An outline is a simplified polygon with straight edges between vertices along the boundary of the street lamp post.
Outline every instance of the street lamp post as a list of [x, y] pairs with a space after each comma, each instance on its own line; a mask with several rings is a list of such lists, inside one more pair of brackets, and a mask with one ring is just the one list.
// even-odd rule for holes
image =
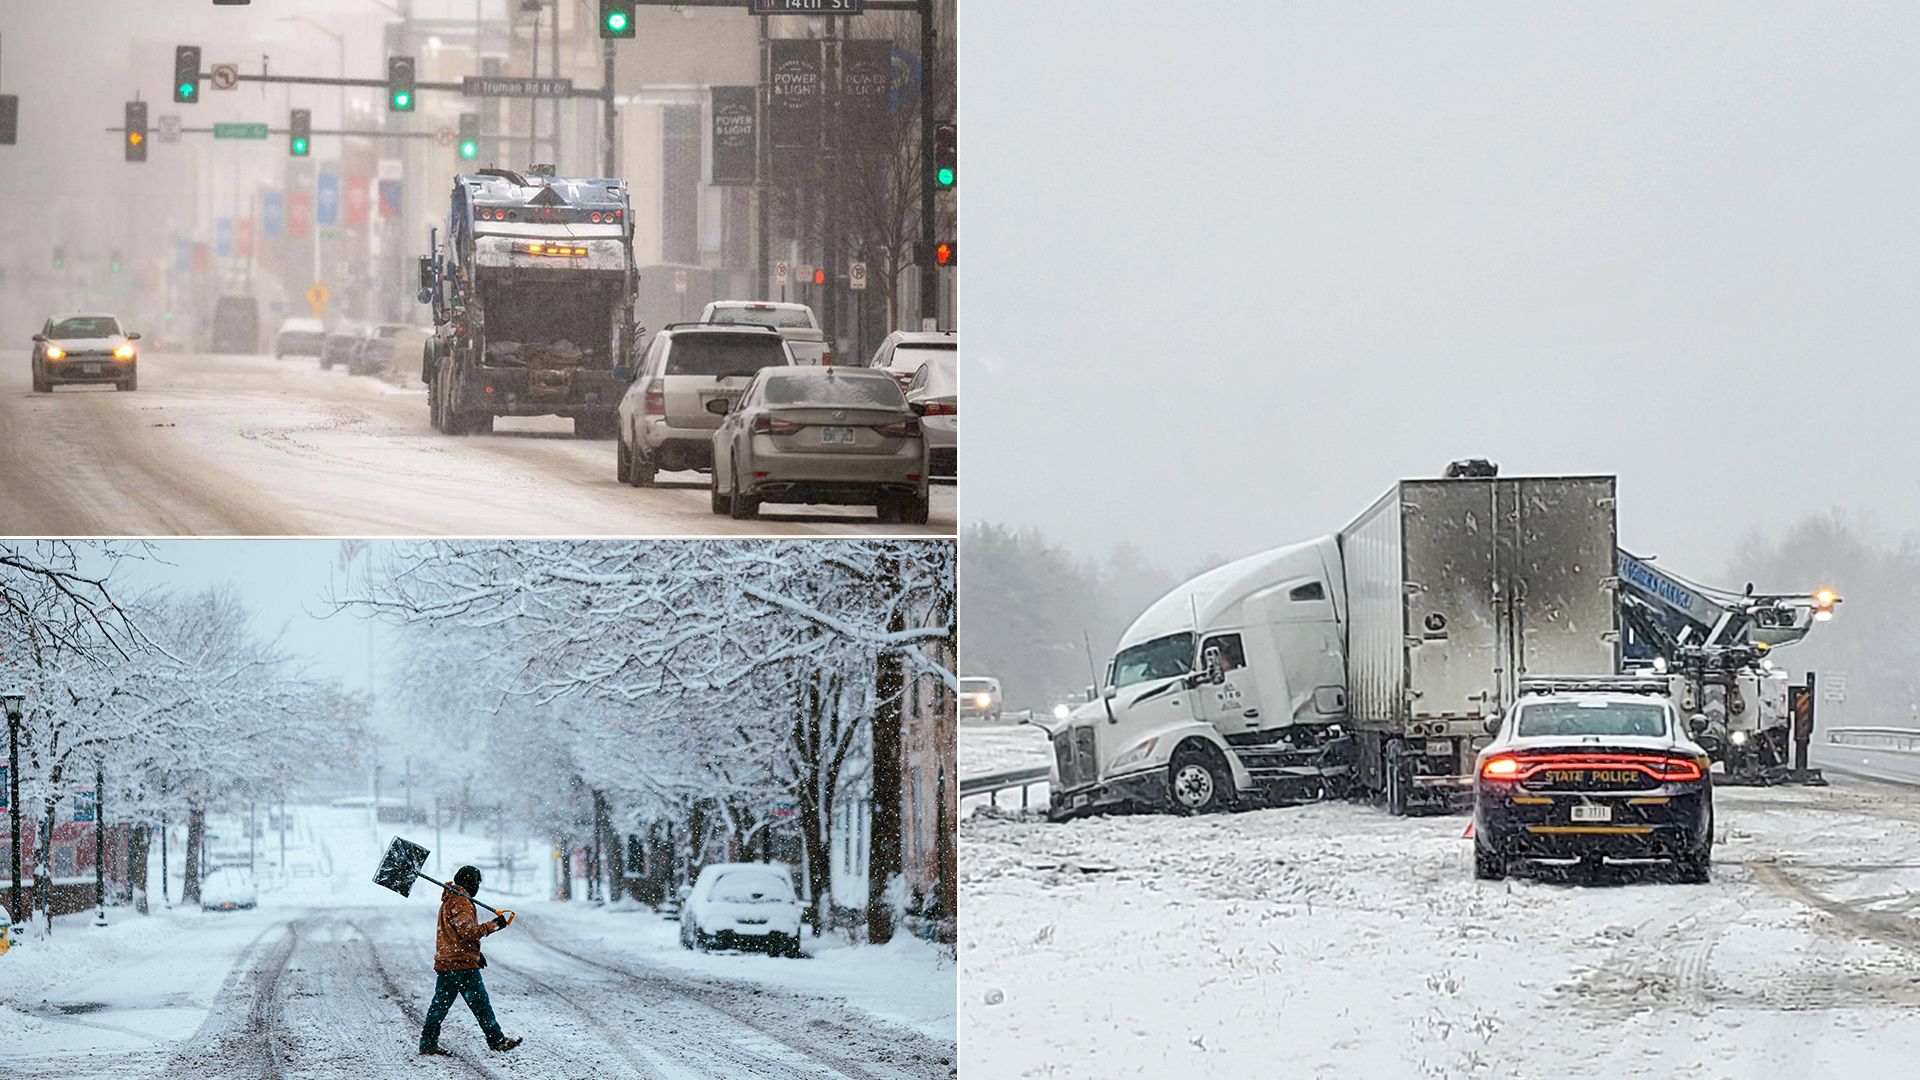
[[105, 927], [107, 923], [105, 911], [104, 864], [104, 838], [105, 826], [104, 803], [104, 761], [97, 758], [93, 813], [96, 841], [96, 895], [97, 915], [94, 923], [95, 927]]
[[21, 843], [18, 750], [18, 731], [23, 712], [24, 694], [15, 688], [0, 693], [0, 706], [4, 706], [8, 726], [9, 748], [9, 799], [8, 806], [11, 829], [11, 880], [9, 914], [12, 923], [9, 938], [17, 942], [25, 926], [21, 901], [21, 872], [20, 849]]

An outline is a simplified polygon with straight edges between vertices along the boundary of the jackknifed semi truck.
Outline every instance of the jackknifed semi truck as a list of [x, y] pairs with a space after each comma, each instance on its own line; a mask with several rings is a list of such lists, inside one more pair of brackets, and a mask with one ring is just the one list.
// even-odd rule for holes
[[[1250, 801], [1281, 802], [1358, 794], [1376, 797], [1394, 814], [1455, 807], [1470, 791], [1475, 758], [1525, 680], [1611, 678], [1633, 670], [1623, 662], [1623, 609], [1637, 609], [1637, 588], [1623, 602], [1613, 476], [1501, 477], [1485, 462], [1456, 463], [1446, 478], [1401, 480], [1341, 532], [1232, 562], [1178, 586], [1143, 612], [1123, 635], [1087, 701], [1046, 723], [1057, 769], [1050, 810], [1057, 817], [1122, 806], [1200, 813]], [[1704, 695], [1697, 679], [1677, 664], [1669, 675], [1676, 700], [1691, 713]], [[1800, 598], [1761, 597], [1747, 606], [1805, 625]], [[1728, 630], [1729, 657], [1752, 657], [1748, 634]], [[1741, 677], [1782, 682], [1786, 676], [1746, 666]], [[1649, 664], [1642, 673], [1668, 674], [1666, 666]]]

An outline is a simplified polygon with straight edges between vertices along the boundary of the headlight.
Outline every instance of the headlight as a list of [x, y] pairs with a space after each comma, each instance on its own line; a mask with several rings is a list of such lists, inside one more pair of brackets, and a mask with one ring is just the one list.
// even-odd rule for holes
[[975, 708], [983, 710], [988, 709], [991, 705], [991, 696], [985, 693], [981, 693], [974, 696], [974, 704]]
[[1148, 739], [1123, 753], [1109, 765], [1109, 769], [1116, 769], [1139, 762], [1148, 758], [1154, 749], [1158, 741], [1156, 737]]
[[1731, 742], [1735, 745], [1744, 745], [1748, 740], [1748, 734], [1744, 731], [1737, 730], [1730, 733], [1729, 737]]
[[130, 344], [123, 343], [115, 348], [113, 354], [114, 358], [118, 360], [130, 360], [134, 358], [135, 354], [134, 347]]
[[1059, 720], [1066, 720], [1070, 718], [1072, 710], [1066, 703], [1060, 703], [1055, 706], [1052, 711], [1052, 715]]
[[48, 345], [46, 351], [46, 358], [52, 360], [58, 360], [63, 358], [67, 355], [63, 350], [56, 346]]

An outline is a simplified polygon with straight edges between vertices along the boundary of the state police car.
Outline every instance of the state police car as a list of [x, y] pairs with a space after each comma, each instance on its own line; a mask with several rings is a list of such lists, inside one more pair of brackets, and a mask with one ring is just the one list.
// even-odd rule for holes
[[1702, 883], [1709, 879], [1713, 830], [1712, 788], [1707, 753], [1691, 739], [1668, 695], [1667, 681], [1656, 678], [1614, 678], [1578, 681], [1530, 680], [1500, 723], [1493, 740], [1478, 756], [1474, 784], [1475, 877], [1501, 879], [1516, 861], [1588, 864], [1669, 863], [1682, 881]]

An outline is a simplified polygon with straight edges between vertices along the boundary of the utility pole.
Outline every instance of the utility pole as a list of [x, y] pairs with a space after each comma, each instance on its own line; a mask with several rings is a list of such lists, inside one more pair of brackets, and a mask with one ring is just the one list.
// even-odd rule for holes
[[170, 893], [170, 877], [168, 863], [168, 825], [166, 815], [163, 809], [160, 822], [163, 904], [166, 909], [171, 910]]
[[615, 144], [616, 132], [615, 101], [615, 56], [613, 39], [608, 39], [603, 42], [602, 120], [603, 124], [603, 176], [610, 178], [617, 176]]
[[770, 40], [768, 19], [759, 19], [760, 62], [757, 101], [756, 138], [755, 225], [757, 255], [759, 266], [758, 296], [763, 300], [771, 299], [773, 264], [769, 231], [771, 187], [769, 174], [770, 168], [769, 137], [767, 126], [770, 113]]
[[279, 801], [279, 839], [280, 855], [279, 859], [281, 875], [284, 879], [286, 872], [286, 835], [287, 821], [284, 794]]

